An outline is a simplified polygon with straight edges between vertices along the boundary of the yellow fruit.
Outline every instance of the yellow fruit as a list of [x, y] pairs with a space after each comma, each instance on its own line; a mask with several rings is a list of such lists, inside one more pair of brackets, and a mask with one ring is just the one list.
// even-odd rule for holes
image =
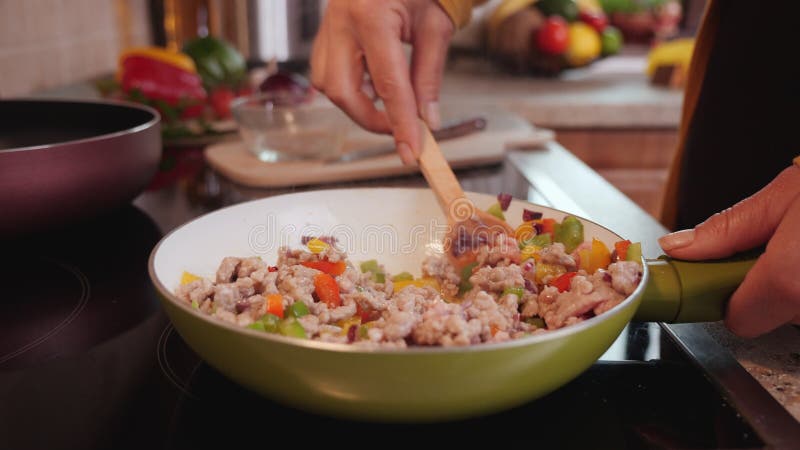
[[587, 24], [580, 22], [569, 24], [569, 43], [565, 56], [569, 64], [574, 67], [586, 65], [595, 59], [600, 55], [602, 49], [602, 45], [600, 37], [596, 30]]

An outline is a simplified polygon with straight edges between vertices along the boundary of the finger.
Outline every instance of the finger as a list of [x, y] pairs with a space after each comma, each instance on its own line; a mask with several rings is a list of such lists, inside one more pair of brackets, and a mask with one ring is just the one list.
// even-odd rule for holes
[[313, 87], [324, 93], [324, 82], [326, 70], [326, 56], [328, 43], [327, 34], [327, 22], [323, 21], [313, 42], [310, 63], [310, 80]]
[[385, 112], [377, 110], [372, 99], [368, 97], [362, 89], [364, 74], [364, 64], [362, 54], [353, 39], [340, 37], [334, 46], [329, 47], [330, 56], [327, 61], [326, 67], [324, 92], [332, 102], [338, 106], [357, 123], [368, 130], [379, 133], [391, 133], [391, 127]]
[[800, 281], [794, 269], [800, 260], [800, 240], [796, 239], [796, 230], [800, 229], [800, 197], [796, 197], [792, 202], [770, 241], [765, 252], [749, 272], [744, 281], [734, 293], [729, 303], [725, 324], [736, 334], [746, 337], [753, 337], [769, 331], [781, 325], [797, 320], [800, 312]]
[[383, 102], [399, 152], [403, 153], [405, 147], [416, 157], [420, 155], [421, 139], [416, 102], [410, 80], [408, 63], [402, 48], [400, 18], [389, 18], [383, 26], [362, 26], [358, 31], [359, 38], [363, 41], [367, 65], [375, 90]]
[[800, 169], [793, 166], [786, 169], [768, 185], [758, 192], [728, 209], [711, 217], [691, 230], [684, 230], [664, 236], [658, 240], [663, 250], [672, 257], [691, 260], [719, 258], [729, 256], [740, 251], [751, 249], [766, 242], [774, 232], [789, 204], [800, 192]]
[[441, 125], [441, 120], [439, 106], [439, 97], [443, 71], [445, 66], [448, 46], [453, 33], [453, 23], [445, 13], [439, 8], [435, 7], [425, 17], [420, 29], [415, 31], [411, 70], [411, 79], [420, 116], [424, 119], [431, 129], [438, 129]]

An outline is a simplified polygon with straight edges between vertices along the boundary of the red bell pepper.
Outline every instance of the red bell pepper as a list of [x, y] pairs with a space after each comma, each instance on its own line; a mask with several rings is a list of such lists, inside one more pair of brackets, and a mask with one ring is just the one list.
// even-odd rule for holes
[[134, 100], [147, 102], [157, 108], [168, 121], [179, 118], [191, 118], [200, 116], [203, 112], [207, 97], [201, 78], [189, 65], [182, 63], [182, 55], [178, 53], [170, 56], [166, 50], [149, 49], [144, 51], [127, 51], [120, 59], [119, 77], [122, 90]]
[[564, 292], [570, 290], [571, 280], [572, 278], [577, 275], [577, 272], [566, 272], [551, 282], [550, 285], [556, 287], [559, 292]]
[[303, 265], [310, 268], [315, 269], [333, 276], [337, 276], [342, 274], [346, 268], [344, 261], [332, 262], [325, 260], [320, 261], [307, 261], [300, 263]]
[[270, 313], [281, 318], [285, 317], [284, 316], [283, 299], [281, 294], [270, 294], [266, 296], [267, 308], [267, 313]]
[[627, 258], [628, 249], [631, 244], [631, 240], [624, 240], [622, 241], [614, 242], [614, 246], [616, 254], [616, 261], [625, 261]]
[[321, 273], [316, 275], [314, 279], [315, 293], [319, 300], [327, 304], [331, 308], [341, 306], [341, 299], [338, 285], [333, 277], [326, 273]]

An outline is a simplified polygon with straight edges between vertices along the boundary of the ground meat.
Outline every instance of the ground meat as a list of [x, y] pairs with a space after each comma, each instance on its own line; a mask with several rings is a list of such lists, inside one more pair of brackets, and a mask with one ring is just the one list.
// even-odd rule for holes
[[256, 271], [251, 274], [250, 277], [253, 281], [256, 292], [266, 295], [279, 293], [276, 283], [277, 281], [278, 273], [275, 271], [270, 272], [267, 267]]
[[304, 329], [308, 337], [318, 335], [320, 328], [319, 318], [316, 316], [308, 314], [297, 319], [300, 324]]
[[[633, 292], [641, 281], [642, 268], [638, 263], [625, 261], [615, 263], [590, 275], [581, 270], [572, 279], [568, 290], [561, 292], [536, 277], [536, 263], [559, 266], [568, 271], [576, 271], [578, 253], [566, 254], [563, 244], [557, 243], [545, 247], [533, 258], [520, 262], [520, 253], [515, 239], [498, 234], [489, 245], [481, 244], [476, 255], [478, 264], [469, 278], [473, 288], [460, 299], [456, 298], [462, 276], [445, 255], [426, 257], [422, 265], [422, 276], [437, 280], [441, 289], [410, 284], [397, 291], [389, 273], [383, 268], [385, 280], [379, 284], [372, 273], [363, 273], [345, 260], [342, 252], [331, 246], [317, 254], [283, 247], [279, 251], [277, 267], [270, 267], [258, 257], [225, 257], [215, 275], [215, 280], [199, 279], [178, 287], [175, 293], [182, 301], [196, 305], [200, 312], [240, 326], [246, 326], [263, 317], [267, 310], [266, 295], [280, 294], [285, 309], [297, 301], [308, 306], [309, 314], [297, 319], [309, 338], [321, 341], [356, 345], [361, 348], [404, 348], [408, 346], [462, 346], [487, 342], [501, 342], [574, 324], [612, 309]], [[314, 278], [323, 272], [304, 266], [302, 262], [325, 261], [345, 261], [346, 269], [336, 278], [341, 304], [332, 308], [317, 295]]]
[[457, 304], [450, 304], [440, 301], [433, 305], [424, 312], [419, 323], [412, 329], [412, 338], [414, 343], [420, 345], [464, 346], [476, 342], [481, 342], [479, 337], [482, 327], [480, 321], [476, 320], [467, 321], [462, 308]]
[[238, 301], [242, 299], [238, 286], [234, 283], [226, 283], [222, 284], [217, 284], [214, 288], [214, 295], [213, 297], [217, 310], [223, 310], [231, 312], [235, 312], [235, 306]]
[[542, 302], [543, 295], [546, 290], [541, 294], [539, 304], [541, 314], [549, 328], [559, 328], [566, 325], [569, 318], [579, 318], [585, 314], [592, 312], [595, 308], [608, 301], [617, 302], [621, 301], [625, 297], [613, 289], [608, 283], [604, 282], [602, 274], [597, 274], [598, 276], [587, 277], [579, 275], [572, 278], [571, 290], [556, 294], [555, 302]]
[[285, 246], [280, 246], [278, 253], [278, 260], [276, 264], [278, 267], [294, 265], [309, 261], [317, 261], [326, 260], [332, 262], [336, 262], [345, 259], [344, 254], [339, 250], [333, 246], [329, 246], [321, 252], [316, 254], [300, 249], [291, 249]]
[[558, 242], [543, 248], [539, 253], [542, 262], [548, 264], [563, 266], [568, 271], [575, 271], [577, 266], [574, 258], [565, 252], [565, 248], [564, 244]]
[[492, 296], [483, 291], [479, 291], [464, 305], [466, 315], [468, 319], [477, 319], [481, 325], [481, 330], [480, 334], [483, 341], [489, 341], [497, 331], [507, 331], [511, 324], [507, 311], [502, 311]]
[[608, 273], [611, 277], [611, 283], [613, 288], [618, 292], [626, 296], [631, 294], [637, 288], [642, 276], [642, 267], [638, 262], [632, 261], [620, 261], [615, 263], [610, 264], [608, 268]]
[[241, 262], [241, 259], [236, 257], [225, 257], [222, 261], [220, 265], [216, 274], [216, 283], [229, 283], [234, 281], [236, 273]]
[[410, 334], [416, 324], [420, 319], [419, 315], [415, 314], [412, 312], [400, 311], [398, 310], [386, 315], [386, 323], [383, 328], [384, 336], [389, 341], [404, 339]]
[[255, 272], [263, 269], [267, 269], [267, 264], [259, 257], [250, 257], [242, 259], [240, 264], [237, 270], [237, 277], [240, 278], [249, 277]]
[[199, 279], [180, 286], [176, 291], [176, 295], [181, 299], [190, 303], [196, 302], [200, 304], [213, 295], [214, 291], [214, 286], [208, 279]]
[[310, 306], [314, 302], [313, 293], [315, 289], [314, 284], [314, 277], [321, 272], [317, 270], [301, 265], [293, 265], [289, 266], [279, 267], [276, 285], [280, 293], [285, 296], [297, 301], [301, 301]]
[[504, 289], [511, 287], [523, 287], [525, 284], [520, 266], [513, 264], [508, 266], [501, 266], [495, 267], [487, 266], [481, 268], [472, 275], [469, 280], [473, 287], [473, 290], [479, 290], [497, 294], [501, 294]]
[[520, 261], [520, 250], [516, 239], [510, 236], [503, 234], [498, 234], [494, 236], [494, 241], [491, 245], [483, 246], [479, 249], [477, 259], [479, 265], [506, 266], [510, 264], [518, 264]]
[[449, 262], [446, 256], [442, 255], [430, 255], [423, 260], [422, 267], [422, 273], [424, 277], [436, 278], [442, 289], [442, 294], [446, 297], [454, 297], [457, 295], [461, 278], [454, 268]]

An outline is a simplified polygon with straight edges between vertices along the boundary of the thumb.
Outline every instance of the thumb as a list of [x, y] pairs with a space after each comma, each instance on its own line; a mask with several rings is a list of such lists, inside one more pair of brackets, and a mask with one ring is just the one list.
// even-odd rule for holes
[[419, 29], [415, 31], [411, 70], [411, 80], [415, 94], [419, 114], [425, 121], [431, 129], [438, 129], [441, 125], [441, 119], [438, 102], [442, 78], [450, 39], [454, 31], [454, 25], [447, 15], [439, 8], [435, 8], [439, 13], [425, 15]]
[[757, 193], [743, 200], [732, 207], [714, 215], [692, 229], [683, 230], [660, 237], [659, 243], [664, 251], [671, 257], [690, 260], [723, 258], [744, 250], [751, 249], [767, 242], [774, 232], [791, 202], [800, 192], [800, 168], [792, 166], [783, 171], [771, 182]]

